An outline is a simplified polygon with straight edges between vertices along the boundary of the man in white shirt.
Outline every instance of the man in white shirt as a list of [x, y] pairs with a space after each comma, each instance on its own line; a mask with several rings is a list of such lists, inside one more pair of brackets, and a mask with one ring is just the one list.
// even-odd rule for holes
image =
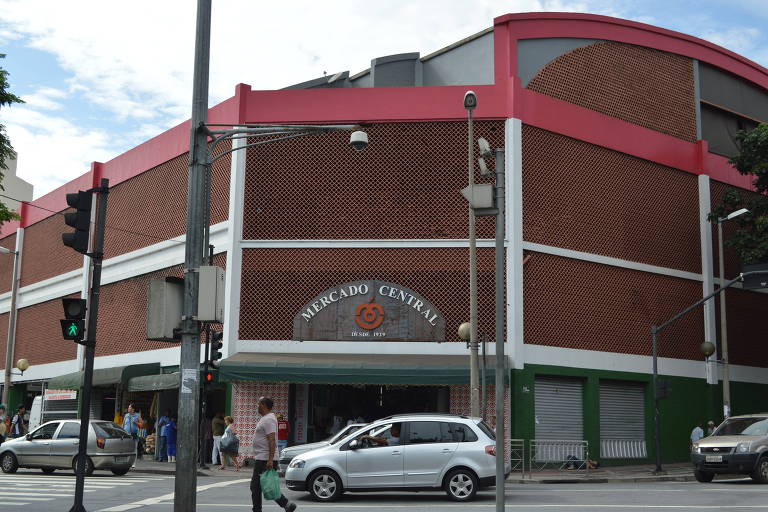
[[[262, 416], [257, 424], [253, 442], [254, 454], [254, 470], [250, 486], [252, 496], [253, 512], [262, 512], [262, 497], [260, 476], [265, 470], [277, 468], [274, 462], [277, 444], [276, 439], [278, 427], [277, 419], [272, 410], [274, 403], [271, 398], [261, 397], [258, 402], [258, 413]], [[296, 510], [296, 504], [289, 502], [282, 493], [275, 502], [287, 512], [292, 512]]]

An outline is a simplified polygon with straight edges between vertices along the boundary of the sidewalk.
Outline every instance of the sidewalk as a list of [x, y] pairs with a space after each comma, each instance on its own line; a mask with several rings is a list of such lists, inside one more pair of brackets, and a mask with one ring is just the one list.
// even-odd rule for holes
[[[155, 461], [148, 457], [136, 461], [135, 467], [130, 470], [129, 474], [155, 474], [169, 476], [175, 476], [175, 463], [161, 462]], [[253, 470], [253, 465], [249, 466], [241, 467], [239, 471], [235, 471], [231, 466], [224, 470], [219, 470], [217, 465], [207, 464], [208, 469], [198, 469], [197, 476], [234, 478], [250, 478]]]
[[695, 481], [692, 465], [688, 462], [663, 465], [663, 474], [654, 475], [655, 465], [611, 466], [588, 471], [584, 470], [566, 470], [560, 471], [554, 470], [536, 471], [532, 473], [526, 472], [524, 479], [520, 472], [514, 472], [507, 478], [507, 483], [526, 484], [567, 483], [602, 483], [625, 482], [654, 482], [673, 481], [678, 482]]

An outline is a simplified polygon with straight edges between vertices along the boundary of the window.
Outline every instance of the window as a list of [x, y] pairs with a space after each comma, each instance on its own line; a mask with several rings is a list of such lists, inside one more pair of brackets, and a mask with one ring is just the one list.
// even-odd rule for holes
[[52, 422], [44, 425], [34, 431], [31, 435], [31, 440], [48, 440], [52, 439], [60, 423], [58, 422]]
[[80, 426], [78, 423], [72, 422], [65, 422], [58, 434], [56, 439], [74, 439], [79, 438]]
[[444, 436], [446, 442], [474, 442], [478, 440], [478, 438], [474, 431], [469, 426], [459, 423], [445, 423], [447, 430], [447, 436]]
[[483, 433], [487, 435], [490, 439], [495, 440], [496, 438], [495, 434], [495, 430], [490, 427], [485, 421], [480, 421], [477, 425]]
[[433, 422], [413, 422], [409, 423], [409, 443], [412, 444], [438, 443], [443, 442], [443, 435], [440, 422]]
[[111, 422], [100, 422], [98, 423], [93, 423], [92, 426], [97, 435], [98, 436], [110, 439], [127, 438], [131, 436], [121, 428], [115, 424]]

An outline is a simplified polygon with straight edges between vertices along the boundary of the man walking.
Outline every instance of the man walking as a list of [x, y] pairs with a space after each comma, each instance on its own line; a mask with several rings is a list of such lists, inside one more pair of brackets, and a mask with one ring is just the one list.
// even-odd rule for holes
[[26, 423], [24, 417], [26, 410], [25, 406], [23, 404], [18, 407], [17, 412], [14, 416], [11, 422], [10, 431], [9, 437], [16, 438], [20, 437], [24, 435], [26, 431]]
[[158, 440], [157, 455], [156, 460], [162, 462], [167, 461], [167, 438], [164, 434], [165, 429], [164, 428], [170, 421], [171, 412], [168, 408], [164, 415], [157, 420], [156, 431], [156, 435]]
[[[137, 460], [141, 458], [139, 453], [138, 440], [139, 423], [140, 419], [139, 414], [135, 410], [133, 404], [128, 405], [128, 411], [124, 417], [123, 428], [134, 440], [136, 443], [136, 455]], [[135, 468], [135, 462], [133, 466]]]
[[221, 461], [220, 443], [226, 427], [226, 425], [222, 411], [218, 411], [215, 416], [211, 421], [213, 438], [212, 461], [212, 465], [219, 465]]
[[[272, 398], [261, 397], [258, 402], [258, 412], [262, 417], [257, 423], [253, 446], [254, 450], [254, 470], [250, 486], [252, 496], [253, 512], [262, 512], [262, 496], [260, 476], [265, 470], [275, 468], [274, 460], [276, 452], [276, 436], [278, 428], [277, 418], [272, 411], [274, 404]], [[282, 495], [274, 501], [288, 512], [296, 511], [296, 505]]]

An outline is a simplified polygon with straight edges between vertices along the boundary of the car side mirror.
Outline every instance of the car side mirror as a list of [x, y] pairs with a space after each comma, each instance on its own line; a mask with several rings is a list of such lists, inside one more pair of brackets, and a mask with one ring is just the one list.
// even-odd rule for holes
[[30, 434], [26, 434], [25, 437], [27, 441], [32, 440], [32, 435]]
[[360, 443], [358, 440], [354, 440], [350, 442], [349, 447], [350, 449], [355, 450], [359, 448], [360, 448]]

